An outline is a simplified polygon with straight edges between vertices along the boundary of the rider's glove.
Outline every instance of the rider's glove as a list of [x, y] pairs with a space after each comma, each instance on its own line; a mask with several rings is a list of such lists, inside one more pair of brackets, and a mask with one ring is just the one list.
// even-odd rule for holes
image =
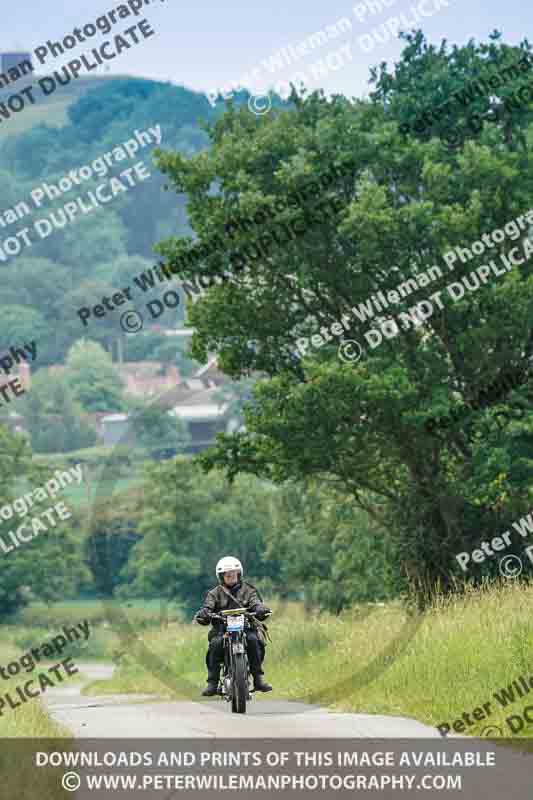
[[269, 608], [262, 604], [258, 604], [255, 608], [253, 612], [257, 619], [262, 620], [266, 618], [271, 611]]
[[202, 625], [209, 625], [211, 621], [211, 612], [207, 609], [202, 609], [196, 614], [195, 618], [198, 623]]

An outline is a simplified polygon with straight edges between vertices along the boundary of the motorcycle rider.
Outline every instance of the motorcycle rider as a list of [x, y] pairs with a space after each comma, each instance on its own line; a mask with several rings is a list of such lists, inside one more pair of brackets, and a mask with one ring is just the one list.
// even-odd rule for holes
[[[211, 619], [211, 615], [227, 609], [245, 607], [261, 621], [270, 613], [270, 609], [264, 605], [258, 591], [253, 585], [242, 580], [243, 570], [241, 562], [232, 555], [219, 560], [216, 566], [218, 585], [207, 592], [202, 608], [193, 617], [200, 624], [213, 626], [208, 635], [209, 646], [206, 656], [206, 664], [208, 672], [207, 687], [202, 693], [203, 696], [214, 696], [217, 692], [221, 666], [224, 661], [223, 639], [224, 627], [222, 622]], [[265, 654], [265, 645], [258, 637], [256, 631], [247, 619], [246, 635], [248, 660], [256, 691], [268, 692], [272, 690], [272, 686], [263, 680], [262, 664]]]

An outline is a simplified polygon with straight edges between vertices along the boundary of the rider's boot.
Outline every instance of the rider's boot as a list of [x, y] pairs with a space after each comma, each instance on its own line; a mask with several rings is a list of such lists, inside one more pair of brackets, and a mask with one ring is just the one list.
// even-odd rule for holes
[[255, 691], [267, 692], [272, 691], [273, 687], [271, 685], [264, 681], [262, 672], [258, 673], [253, 675], [254, 686]]
[[203, 692], [202, 691], [202, 696], [213, 696], [217, 694], [219, 681], [220, 669], [219, 667], [217, 670], [208, 670], [208, 676], [207, 685]]

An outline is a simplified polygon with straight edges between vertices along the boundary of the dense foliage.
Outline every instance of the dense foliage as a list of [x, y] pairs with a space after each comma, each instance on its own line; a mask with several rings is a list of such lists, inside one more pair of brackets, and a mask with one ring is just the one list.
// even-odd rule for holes
[[[214, 569], [219, 557], [235, 554], [244, 564], [247, 579], [257, 584], [265, 595], [272, 592], [283, 597], [305, 596], [306, 601], [337, 612], [354, 602], [392, 597], [398, 591], [382, 547], [373, 548], [376, 529], [345, 495], [312, 487], [302, 495], [302, 487], [290, 486], [279, 489], [256, 479], [243, 477], [231, 485], [219, 474], [201, 478], [201, 470], [191, 462], [178, 458], [149, 468], [146, 482], [137, 496], [138, 532], [143, 535], [134, 546], [120, 576], [120, 595], [125, 596], [161, 596], [178, 602], [189, 611], [199, 606], [206, 590], [216, 583]], [[125, 535], [131, 542], [131, 529], [126, 530], [123, 511], [118, 514]], [[98, 521], [91, 537], [103, 528]]]
[[[148, 467], [141, 482], [121, 490], [117, 482], [132, 474], [132, 463], [117, 451], [116, 458], [109, 459], [106, 488], [99, 469], [84, 468], [85, 487], [96, 499], [88, 518], [81, 507], [72, 524], [63, 525], [27, 545], [0, 557], [0, 619], [4, 619], [32, 599], [50, 602], [83, 593], [100, 597], [160, 597], [177, 602], [189, 612], [199, 606], [206, 590], [215, 584], [214, 568], [219, 558], [230, 553], [242, 559], [247, 576], [266, 596], [299, 597], [337, 613], [353, 602], [389, 598], [397, 593], [389, 563], [391, 555], [375, 544], [376, 528], [346, 495], [309, 486], [303, 494], [300, 486], [289, 486], [279, 489], [256, 479], [243, 477], [232, 486], [218, 473], [205, 477], [197, 466], [181, 457]], [[25, 474], [35, 487], [52, 475], [49, 468], [31, 466], [28, 447], [18, 438], [3, 434], [1, 443], [6, 455], [2, 505], [18, 495], [11, 476]], [[13, 525], [2, 521], [0, 535], [5, 537]]]

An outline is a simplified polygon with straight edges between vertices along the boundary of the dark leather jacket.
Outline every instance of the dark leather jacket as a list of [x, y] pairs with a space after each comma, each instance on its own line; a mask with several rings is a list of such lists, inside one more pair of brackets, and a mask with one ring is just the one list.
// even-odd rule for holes
[[210, 613], [219, 613], [223, 610], [244, 607], [261, 618], [268, 609], [263, 605], [261, 596], [255, 586], [244, 581], [231, 588], [218, 585], [207, 592], [202, 607], [193, 618], [201, 624], [207, 625], [211, 622], [215, 630], [223, 629], [223, 624], [217, 620], [210, 621]]

